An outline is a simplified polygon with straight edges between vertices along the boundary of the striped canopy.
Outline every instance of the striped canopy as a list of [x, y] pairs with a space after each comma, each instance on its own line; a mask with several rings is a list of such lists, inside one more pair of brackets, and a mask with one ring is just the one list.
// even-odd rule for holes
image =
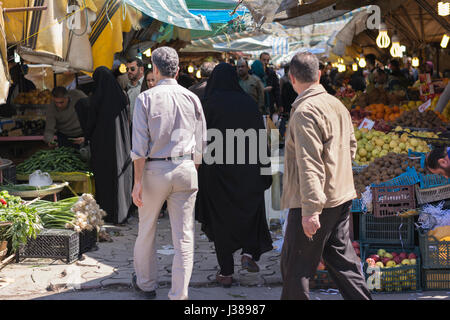
[[196, 16], [189, 12], [185, 0], [155, 0], [151, 1], [147, 0], [123, 0], [127, 3], [140, 11], [146, 15], [160, 21], [174, 25], [182, 28], [196, 30], [211, 30], [205, 16]]

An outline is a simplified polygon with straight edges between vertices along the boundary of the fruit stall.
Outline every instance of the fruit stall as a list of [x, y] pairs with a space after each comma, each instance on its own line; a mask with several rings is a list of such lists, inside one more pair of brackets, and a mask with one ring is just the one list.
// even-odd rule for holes
[[443, 140], [449, 126], [450, 102], [441, 114], [434, 110], [439, 98], [439, 94], [430, 95], [414, 94], [417, 88], [409, 88], [405, 91], [386, 92], [377, 88], [368, 92], [347, 93], [338, 95], [350, 111], [355, 129], [355, 135], [357, 146], [353, 169], [355, 187], [358, 199], [353, 200], [352, 213], [354, 236], [353, 246], [361, 260], [362, 268], [370, 290], [374, 292], [398, 292], [424, 290], [450, 290], [450, 209], [450, 180], [438, 175], [430, 174], [425, 167], [425, 156], [435, 142]]

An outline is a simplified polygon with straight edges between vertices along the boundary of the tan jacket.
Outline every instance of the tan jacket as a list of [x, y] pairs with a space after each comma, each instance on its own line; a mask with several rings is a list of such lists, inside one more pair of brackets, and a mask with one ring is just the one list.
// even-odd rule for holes
[[283, 179], [282, 208], [302, 208], [302, 216], [308, 216], [320, 214], [324, 208], [333, 208], [355, 198], [356, 194], [353, 181], [352, 162], [356, 153], [357, 144], [350, 114], [344, 105], [335, 97], [327, 93], [322, 85], [313, 85], [294, 101], [288, 128], [286, 133], [285, 154], [285, 169]]

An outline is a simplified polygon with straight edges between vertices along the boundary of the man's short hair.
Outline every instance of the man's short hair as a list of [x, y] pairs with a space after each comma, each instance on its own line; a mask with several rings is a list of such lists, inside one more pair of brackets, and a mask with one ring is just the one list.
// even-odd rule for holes
[[291, 61], [289, 71], [292, 76], [297, 80], [302, 83], [310, 83], [318, 81], [319, 73], [318, 75], [319, 67], [319, 60], [314, 54], [307, 52], [304, 53], [299, 53], [294, 56]]
[[136, 62], [136, 65], [139, 67], [144, 67], [144, 65], [143, 61], [139, 58], [135, 57], [135, 58], [128, 59], [127, 61], [128, 65], [130, 63]]
[[270, 54], [267, 52], [263, 52], [261, 53], [259, 58], [261, 59], [263, 55], [268, 55], [270, 58]]
[[162, 76], [174, 78], [177, 74], [179, 62], [179, 58], [176, 50], [170, 47], [164, 46], [165, 47], [160, 47], [153, 51], [151, 59], [153, 64], [158, 68]]
[[430, 169], [436, 169], [440, 168], [440, 166], [438, 162], [439, 159], [445, 158], [446, 155], [447, 157], [447, 147], [445, 146], [436, 146], [430, 151], [426, 157], [426, 167]]
[[52, 91], [52, 96], [55, 98], [64, 98], [68, 97], [68, 91], [65, 87], [59, 86], [57, 87], [55, 87]]
[[217, 64], [213, 62], [204, 62], [201, 66], [200, 71], [201, 69], [201, 76], [205, 78], [209, 78], [212, 73], [212, 72]]
[[373, 54], [369, 54], [365, 56], [366, 61], [372, 65], [375, 65], [376, 60], [376, 56]]

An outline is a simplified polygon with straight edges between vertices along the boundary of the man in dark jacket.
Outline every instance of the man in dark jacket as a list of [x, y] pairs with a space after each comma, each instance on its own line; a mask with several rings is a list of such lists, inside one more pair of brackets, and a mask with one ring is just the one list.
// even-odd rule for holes
[[273, 69], [268, 67], [270, 60], [270, 54], [266, 52], [262, 52], [260, 56], [260, 60], [264, 67], [267, 78], [266, 88], [265, 89], [269, 92], [268, 97], [269, 100], [270, 114], [276, 113], [282, 105], [281, 103], [280, 90], [280, 86], [278, 77], [276, 73]]

